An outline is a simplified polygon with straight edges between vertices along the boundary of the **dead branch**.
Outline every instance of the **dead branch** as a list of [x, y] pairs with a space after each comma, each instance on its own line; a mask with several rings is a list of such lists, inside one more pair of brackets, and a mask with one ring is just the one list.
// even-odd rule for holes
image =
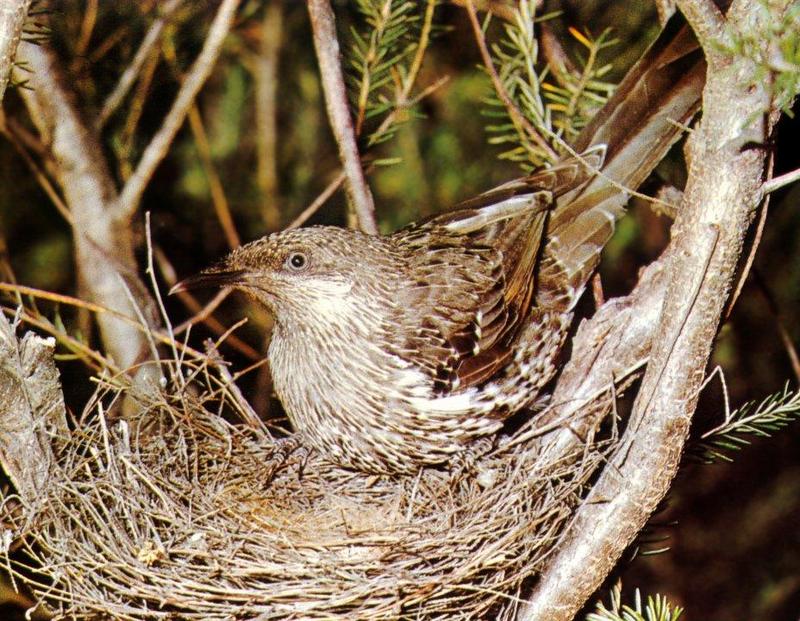
[[50, 475], [50, 468], [54, 458], [52, 445], [55, 435], [65, 436], [67, 432], [66, 412], [58, 372], [52, 359], [55, 342], [28, 331], [18, 342], [14, 328], [2, 312], [0, 314], [0, 465], [9, 476], [23, 502], [31, 506], [45, 498], [45, 488]]

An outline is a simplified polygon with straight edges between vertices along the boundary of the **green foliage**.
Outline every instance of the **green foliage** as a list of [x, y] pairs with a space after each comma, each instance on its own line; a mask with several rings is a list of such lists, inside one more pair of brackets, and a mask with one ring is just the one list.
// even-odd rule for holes
[[410, 97], [432, 30], [432, 21], [436, 0], [429, 0], [424, 3], [405, 0], [357, 0], [357, 6], [364, 19], [363, 28], [351, 28], [352, 39], [349, 81], [351, 100], [354, 110], [356, 133], [362, 136], [366, 121], [382, 118], [382, 122], [368, 134], [367, 141], [368, 147], [389, 139], [393, 136], [399, 124], [410, 116], [411, 107], [417, 100]]
[[[724, 52], [749, 58], [755, 63], [755, 70], [751, 80], [754, 84], [770, 84], [774, 100], [783, 112], [790, 116], [793, 101], [800, 92], [800, 4], [794, 3], [785, 11], [781, 12], [771, 0], [759, 0], [758, 5], [758, 13], [755, 20], [758, 26], [732, 32], [730, 46], [720, 46]], [[763, 45], [766, 40], [770, 45]]]
[[587, 621], [678, 621], [683, 612], [682, 608], [672, 606], [665, 597], [657, 594], [653, 597], [648, 595], [646, 603], [643, 607], [641, 594], [637, 588], [635, 595], [635, 601], [633, 607], [621, 603], [621, 586], [618, 582], [612, 589], [610, 595], [610, 608], [606, 608], [602, 602], [598, 602], [595, 612], [591, 613], [586, 617]]
[[736, 451], [750, 444], [749, 437], [771, 437], [772, 433], [782, 429], [800, 417], [800, 390], [790, 391], [788, 383], [782, 391], [769, 396], [756, 407], [754, 402], [749, 402], [728, 415], [722, 424], [704, 434], [700, 446], [704, 461], [711, 463], [719, 460], [729, 462], [733, 460], [726, 452]]
[[[609, 64], [598, 66], [599, 53], [614, 43], [606, 31], [594, 40], [575, 29], [570, 29], [571, 34], [586, 50], [586, 55], [578, 58], [578, 69], [562, 63], [552, 71], [540, 68], [539, 47], [535, 24], [550, 18], [553, 14], [535, 17], [536, 0], [521, 0], [514, 12], [513, 20], [504, 25], [504, 35], [498, 44], [492, 46], [493, 57], [502, 86], [517, 109], [540, 133], [552, 142], [572, 141], [580, 130], [606, 101], [614, 87], [601, 79], [612, 68]], [[489, 142], [506, 148], [498, 157], [519, 163], [525, 171], [549, 162], [551, 157], [527, 132], [516, 124], [500, 97], [495, 94], [488, 98], [489, 107], [484, 114], [499, 121], [486, 127], [492, 135]]]

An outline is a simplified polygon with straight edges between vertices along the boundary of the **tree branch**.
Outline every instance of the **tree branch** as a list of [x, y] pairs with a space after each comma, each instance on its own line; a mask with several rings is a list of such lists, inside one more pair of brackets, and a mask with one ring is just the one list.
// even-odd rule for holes
[[355, 213], [361, 230], [373, 234], [377, 233], [373, 198], [365, 178], [357, 145], [340, 62], [340, 52], [335, 26], [335, 18], [328, 0], [307, 0], [315, 48], [320, 68], [321, 81], [331, 127], [338, 146], [346, 179], [345, 187], [349, 201]]
[[1, 103], [6, 89], [16, 53], [31, 0], [17, 0], [0, 3], [0, 101]]
[[182, 0], [168, 0], [160, 9], [160, 14], [152, 23], [131, 62], [120, 77], [115, 87], [105, 100], [96, 122], [97, 128], [102, 128], [108, 119], [120, 105], [139, 75], [148, 57], [158, 43], [164, 28]]
[[[752, 60], [736, 56], [720, 71], [710, 72], [704, 94], [704, 117], [690, 140], [691, 162], [687, 187], [665, 263], [667, 286], [648, 368], [619, 449], [582, 505], [549, 567], [543, 572], [521, 619], [571, 620], [634, 539], [666, 493], [677, 470], [725, 302], [729, 294], [747, 231], [764, 194], [762, 184], [767, 164], [767, 145], [778, 114], [764, 114], [772, 102], [768, 84], [753, 86], [745, 76], [753, 75]], [[749, 2], [736, 2], [728, 15], [733, 24], [750, 24], [755, 10]], [[759, 144], [753, 146], [755, 134], [760, 136]]]
[[725, 16], [713, 0], [676, 0], [677, 5], [692, 27], [704, 51], [708, 64], [715, 67], [719, 64], [721, 58], [720, 45], [728, 46], [730, 42], [726, 30], [726, 20]]
[[[133, 292], [138, 305], [155, 326], [157, 322], [152, 299], [138, 275], [133, 234], [129, 227], [120, 227], [113, 216], [112, 207], [117, 199], [114, 183], [103, 156], [103, 151], [98, 135], [79, 113], [74, 95], [68, 86], [64, 70], [54, 52], [45, 45], [24, 44], [19, 47], [19, 56], [30, 68], [29, 88], [20, 90], [30, 114], [51, 154], [57, 177], [71, 216], [79, 281], [86, 292], [88, 299], [129, 317], [135, 316], [135, 310], [128, 300], [127, 291]], [[112, 314], [98, 316], [98, 323], [105, 350], [122, 369], [135, 364], [146, 345], [140, 330]]]
[[165, 117], [161, 127], [147, 146], [135, 170], [121, 191], [115, 210], [117, 218], [122, 222], [130, 220], [135, 214], [144, 191], [156, 169], [164, 158], [174, 138], [181, 126], [195, 97], [209, 76], [221, 51], [222, 45], [232, 25], [240, 0], [223, 0], [212, 23], [201, 51], [187, 75], [170, 110]]

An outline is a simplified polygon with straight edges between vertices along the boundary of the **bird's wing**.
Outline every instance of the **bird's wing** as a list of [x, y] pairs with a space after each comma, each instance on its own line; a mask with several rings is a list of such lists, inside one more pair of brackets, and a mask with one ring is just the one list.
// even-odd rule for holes
[[[585, 165], [570, 158], [561, 164], [507, 184], [460, 205], [454, 210], [400, 230], [392, 236], [407, 258], [409, 271], [414, 277], [401, 303], [403, 343], [403, 355], [430, 374], [437, 389], [442, 392], [482, 384], [508, 363], [515, 337], [528, 315], [534, 295], [536, 266], [553, 197], [589, 179]], [[584, 154], [592, 169], [602, 162], [602, 147]]]

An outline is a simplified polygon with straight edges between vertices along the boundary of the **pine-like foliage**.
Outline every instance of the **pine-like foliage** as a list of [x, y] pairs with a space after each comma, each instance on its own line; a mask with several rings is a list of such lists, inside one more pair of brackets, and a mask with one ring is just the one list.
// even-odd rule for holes
[[368, 147], [391, 138], [399, 125], [412, 114], [412, 107], [425, 93], [413, 98], [412, 92], [433, 28], [432, 19], [437, 0], [414, 2], [406, 0], [357, 0], [358, 8], [363, 17], [363, 28], [351, 27], [352, 43], [350, 55], [349, 85], [357, 135], [361, 136], [368, 121], [384, 117], [365, 138]]
[[800, 418], [800, 390], [791, 391], [787, 383], [782, 391], [769, 396], [756, 406], [754, 402], [749, 402], [730, 413], [722, 424], [704, 434], [699, 447], [703, 460], [708, 463], [719, 461], [731, 462], [733, 458], [728, 454], [750, 444], [750, 437], [770, 437], [772, 433], [784, 428], [790, 423]]
[[[596, 39], [571, 28], [570, 33], [587, 51], [579, 58], [577, 68], [563, 63], [551, 69], [542, 67], [535, 24], [553, 17], [549, 14], [537, 18], [535, 12], [536, 0], [520, 0], [511, 20], [504, 25], [504, 33], [499, 43], [492, 46], [494, 62], [503, 87], [518, 110], [559, 152], [559, 142], [570, 142], [612, 93], [614, 86], [602, 80], [612, 66], [599, 64], [599, 52], [614, 43], [606, 31]], [[525, 171], [548, 163], [551, 158], [513, 119], [503, 102], [496, 94], [488, 98], [488, 108], [484, 114], [498, 120], [486, 128], [492, 134], [489, 143], [504, 146], [499, 158], [518, 162]], [[485, 32], [488, 20], [484, 25]]]
[[610, 595], [610, 607], [606, 608], [602, 602], [598, 602], [596, 611], [587, 615], [586, 621], [678, 621], [683, 612], [682, 608], [672, 606], [665, 597], [660, 595], [648, 596], [645, 604], [643, 606], [642, 597], [638, 589], [636, 590], [634, 605], [632, 606], [622, 604], [621, 591], [621, 586], [618, 582], [612, 589]]

